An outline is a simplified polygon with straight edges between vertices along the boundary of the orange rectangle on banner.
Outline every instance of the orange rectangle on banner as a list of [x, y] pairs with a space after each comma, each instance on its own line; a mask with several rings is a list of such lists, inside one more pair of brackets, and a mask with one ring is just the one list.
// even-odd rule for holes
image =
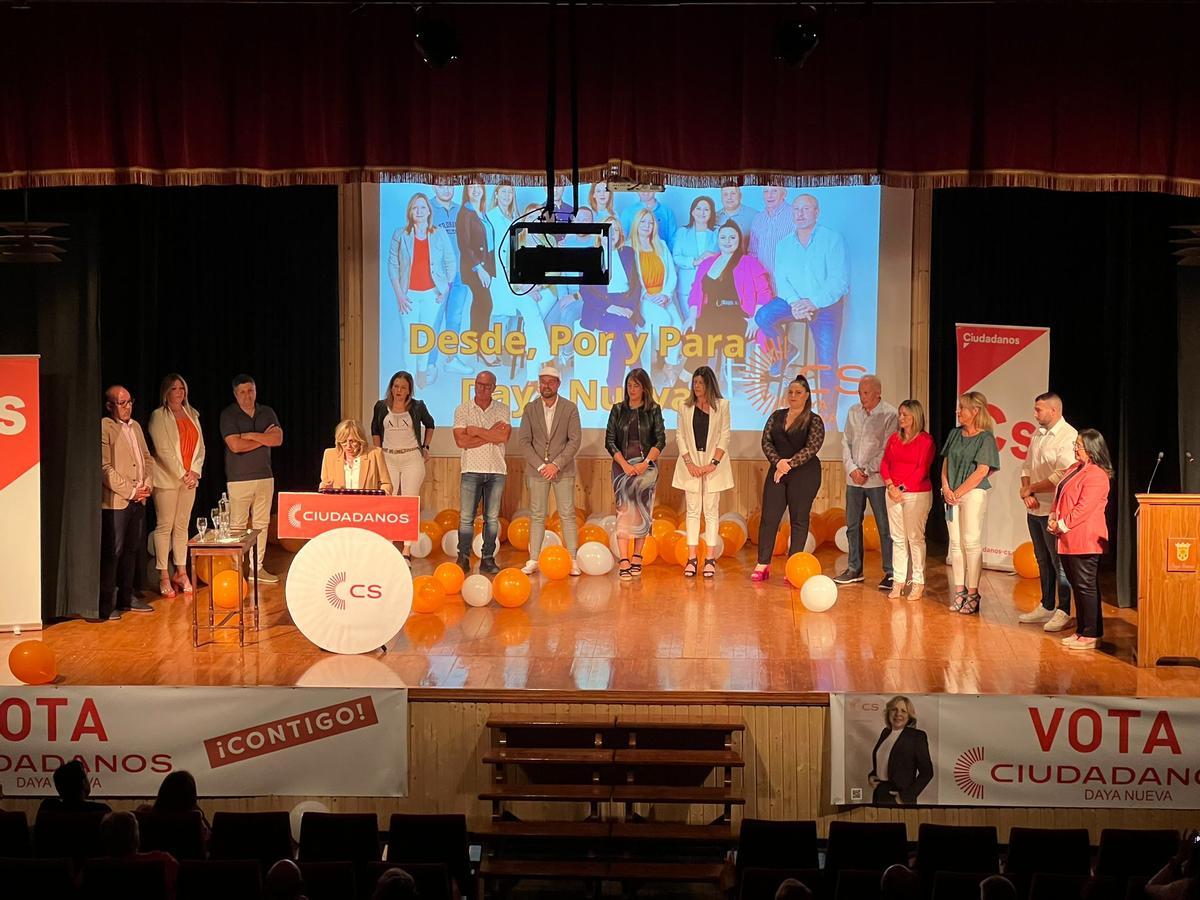
[[303, 539], [312, 538], [331, 530], [344, 527], [360, 528], [374, 532], [391, 541], [414, 541], [419, 537], [420, 501], [418, 496], [391, 496], [313, 493], [309, 492], [280, 492], [278, 502], [278, 536], [283, 539]]
[[334, 705], [296, 714], [285, 718], [252, 726], [204, 740], [204, 745], [210, 765], [214, 769], [379, 724], [378, 716], [371, 697], [367, 695]]

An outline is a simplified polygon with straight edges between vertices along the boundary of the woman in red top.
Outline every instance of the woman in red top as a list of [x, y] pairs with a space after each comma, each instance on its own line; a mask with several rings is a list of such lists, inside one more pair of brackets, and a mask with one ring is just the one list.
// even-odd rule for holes
[[1094, 650], [1103, 632], [1097, 567], [1109, 539], [1105, 514], [1113, 471], [1110, 455], [1104, 437], [1095, 429], [1083, 429], [1078, 434], [1075, 444], [1076, 465], [1067, 471], [1057, 486], [1054, 504], [1048, 523], [1049, 532], [1057, 536], [1058, 552], [1076, 601], [1077, 633], [1061, 641], [1069, 650]]
[[920, 599], [924, 586], [924, 567], [926, 555], [925, 524], [932, 505], [932, 492], [929, 473], [936, 451], [936, 445], [926, 430], [926, 419], [922, 404], [916, 399], [907, 399], [898, 406], [898, 431], [892, 434], [886, 444], [879, 471], [886, 484], [888, 520], [893, 544], [893, 587], [888, 597], [895, 599], [901, 597], [907, 580], [911, 582], [910, 599]]

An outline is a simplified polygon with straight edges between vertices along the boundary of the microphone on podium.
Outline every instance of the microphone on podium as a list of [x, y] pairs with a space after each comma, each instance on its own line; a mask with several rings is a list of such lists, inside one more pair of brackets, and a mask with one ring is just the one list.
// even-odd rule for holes
[[[1160, 450], [1157, 455], [1156, 462], [1148, 483], [1145, 493], [1149, 493], [1158, 469], [1164, 457], [1164, 452]], [[1140, 505], [1136, 511], [1135, 509], [1135, 516], [1140, 514]]]

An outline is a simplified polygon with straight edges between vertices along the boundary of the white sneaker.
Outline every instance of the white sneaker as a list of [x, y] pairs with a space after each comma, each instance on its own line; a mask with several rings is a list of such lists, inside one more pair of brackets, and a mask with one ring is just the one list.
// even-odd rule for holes
[[532, 575], [538, 571], [538, 561], [531, 559], [526, 562], [526, 563], [521, 570], [525, 575]]
[[1018, 622], [1025, 624], [1036, 624], [1048, 622], [1052, 617], [1052, 611], [1040, 605], [1031, 610], [1018, 616]]
[[581, 576], [582, 572], [576, 563], [572, 563], [572, 565], [569, 574], [571, 576]]
[[259, 582], [270, 584], [275, 584], [279, 582], [279, 576], [269, 572], [265, 569], [259, 569], [257, 573], [257, 578]]
[[1043, 631], [1052, 633], [1064, 630], [1071, 619], [1069, 614], [1060, 609], [1056, 609], [1050, 617], [1043, 627]]
[[445, 364], [445, 370], [455, 372], [461, 374], [472, 374], [473, 370], [457, 357], [453, 357], [450, 361]]

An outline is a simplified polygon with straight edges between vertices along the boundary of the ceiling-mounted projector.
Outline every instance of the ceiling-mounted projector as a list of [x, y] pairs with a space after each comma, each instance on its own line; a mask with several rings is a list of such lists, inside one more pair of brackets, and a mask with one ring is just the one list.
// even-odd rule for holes
[[510, 258], [513, 265], [508, 278], [512, 284], [609, 284], [611, 243], [609, 223], [518, 222], [510, 228]]
[[660, 193], [665, 191], [665, 186], [662, 184], [647, 182], [638, 182], [628, 179], [618, 178], [611, 178], [606, 182], [611, 191], [626, 192], [651, 192]]

